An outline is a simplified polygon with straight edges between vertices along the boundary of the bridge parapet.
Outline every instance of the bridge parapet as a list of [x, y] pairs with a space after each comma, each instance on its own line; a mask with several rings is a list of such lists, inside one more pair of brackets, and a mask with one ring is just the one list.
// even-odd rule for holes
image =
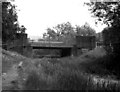
[[82, 48], [92, 49], [95, 48], [96, 45], [95, 36], [76, 36], [76, 43], [77, 47]]
[[72, 45], [66, 45], [65, 43], [61, 42], [55, 42], [49, 41], [51, 42], [47, 41], [42, 41], [38, 42], [32, 42], [30, 43], [33, 48], [34, 46], [37, 47], [72, 47]]

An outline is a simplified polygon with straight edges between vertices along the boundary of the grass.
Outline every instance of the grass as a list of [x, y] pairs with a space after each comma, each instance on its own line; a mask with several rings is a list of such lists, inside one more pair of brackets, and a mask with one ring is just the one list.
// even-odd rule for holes
[[[43, 67], [44, 67], [43, 71], [41, 73], [37, 67], [38, 70], [34, 69], [30, 71], [32, 72], [28, 73], [28, 76], [25, 82], [25, 84], [23, 84], [26, 90], [27, 89], [40, 89], [40, 90], [45, 89], [56, 90], [54, 89], [59, 90], [84, 90], [82, 89], [86, 90], [84, 89], [88, 90], [88, 86], [91, 86], [89, 85], [88, 85], [87, 78], [84, 77], [80, 72], [81, 71], [73, 70], [69, 69], [71, 68], [66, 68], [62, 67], [58, 64], [59, 65], [54, 64], [54, 66], [52, 63], [48, 63], [50, 64], [45, 66], [46, 67], [42, 66]], [[34, 82], [34, 86], [33, 84]]]
[[[18, 54], [18, 59], [16, 56], [12, 55], [12, 57], [10, 56], [12, 52], [10, 53], [6, 53], [8, 52], [4, 51], [4, 54], [9, 54], [5, 56], [9, 59], [7, 59], [3, 58], [4, 66], [6, 66], [5, 70], [6, 71], [8, 71], [11, 65], [18, 64], [18, 62], [22, 60], [24, 62], [22, 68], [22, 70], [18, 71], [19, 76], [18, 77], [18, 85], [20, 89], [25, 90], [29, 89], [34, 90], [87, 90], [85, 91], [92, 90], [111, 90], [108, 88], [106, 88], [99, 86], [98, 87], [96, 83], [94, 86], [94, 83], [92, 79], [94, 77], [89, 77], [92, 75], [99, 75], [99, 77], [103, 77], [105, 75], [112, 75], [106, 67], [107, 61], [110, 61], [105, 57], [105, 53], [103, 49], [104, 48], [98, 48], [93, 51], [91, 51], [82, 55], [83, 56], [75, 57], [69, 57], [58, 59], [43, 58], [41, 59], [32, 59], [26, 58]], [[115, 87], [111, 87], [114, 89], [115, 89]], [[8, 63], [13, 62], [10, 64]], [[9, 68], [6, 68], [8, 67], [9, 65]], [[4, 58], [4, 55], [3, 56]]]
[[[95, 58], [97, 57], [93, 57], [92, 61], [91, 59], [90, 62], [84, 62], [79, 65], [82, 66], [87, 73], [95, 74], [99, 74], [97, 75], [101, 76], [116, 75], [116, 79], [117, 77], [119, 80], [120, 76], [120, 70], [119, 72], [120, 68], [119, 65], [120, 65], [118, 61], [119, 61], [119, 58], [117, 59], [110, 55], [111, 56], [107, 55], [103, 55], [105, 56], [99, 57]], [[116, 63], [117, 60], [118, 63]]]

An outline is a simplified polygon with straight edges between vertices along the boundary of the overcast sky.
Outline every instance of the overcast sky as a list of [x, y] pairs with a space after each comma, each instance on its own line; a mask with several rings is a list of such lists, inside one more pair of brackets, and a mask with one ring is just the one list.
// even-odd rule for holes
[[51, 27], [58, 25], [56, 24], [60, 24], [64, 22], [68, 22], [69, 21], [73, 26], [77, 25], [81, 25], [80, 26], [85, 24], [85, 22], [88, 22], [92, 28], [93, 28], [97, 31], [95, 32], [99, 32], [104, 28], [99, 25], [97, 26], [96, 27], [94, 21], [95, 19], [91, 17], [90, 12], [88, 10], [87, 6], [85, 6], [83, 5], [84, 1], [88, 1], [86, 0], [33, 0], [14, 0], [16, 1], [17, 9], [19, 9], [18, 16], [19, 23], [23, 25], [27, 28], [26, 32], [30, 38], [37, 38], [41, 36], [42, 36], [43, 33], [47, 31], [46, 30], [48, 27], [53, 28]]

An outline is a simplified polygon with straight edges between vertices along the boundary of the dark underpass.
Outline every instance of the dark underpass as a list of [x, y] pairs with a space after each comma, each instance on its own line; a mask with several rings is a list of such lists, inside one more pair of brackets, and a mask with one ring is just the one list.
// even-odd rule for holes
[[72, 52], [72, 48], [70, 47], [37, 47], [33, 46], [32, 49], [34, 50], [38, 50], [40, 52], [41, 50], [41, 53], [37, 53], [40, 54], [38, 55], [45, 56], [45, 53], [47, 57], [48, 53], [52, 58], [52, 56], [56, 57], [60, 56], [58, 57], [64, 57], [71, 56]]

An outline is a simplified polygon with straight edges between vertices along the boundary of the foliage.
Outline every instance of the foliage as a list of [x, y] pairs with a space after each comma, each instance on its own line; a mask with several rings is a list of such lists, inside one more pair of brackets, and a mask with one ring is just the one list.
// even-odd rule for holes
[[[32, 83], [33, 79], [38, 82], [39, 80], [38, 86], [37, 84], [38, 89], [47, 90], [45, 89], [54, 90], [87, 90], [85, 91], [92, 90], [112, 90], [112, 89], [116, 90], [116, 88], [115, 84], [109, 84], [109, 86], [107, 86], [112, 88], [103, 88], [105, 87], [104, 84], [98, 85], [99, 84], [94, 85], [93, 81], [86, 74], [88, 73], [89, 76], [92, 76], [92, 74], [96, 74], [100, 76], [106, 76], [111, 74], [111, 72], [106, 69], [106, 64], [107, 66], [108, 61], [105, 60], [110, 60], [110, 58], [106, 58], [102, 57], [101, 58], [97, 58], [96, 60], [91, 59], [91, 61], [86, 61], [81, 63], [80, 64], [78, 60], [78, 62], [74, 62], [75, 60], [70, 61], [70, 59], [61, 59], [58, 63], [52, 63], [50, 62], [52, 59], [51, 60], [46, 58], [44, 58], [40, 60], [35, 61], [31, 68], [30, 66], [30, 71], [32, 69], [34, 73], [28, 72], [28, 76], [26, 82], [25, 80], [25, 84], [28, 83], [27, 86], [31, 85], [33, 85], [32, 87], [30, 86], [30, 88], [34, 87], [33, 82]], [[76, 63], [76, 68], [72, 68], [72, 64], [73, 65]], [[81, 72], [81, 68], [79, 68], [83, 66], [84, 66], [84, 71], [83, 73], [83, 69]], [[64, 66], [64, 62], [66, 62], [68, 66], [69, 67]], [[35, 68], [32, 68], [34, 65], [35, 65]], [[29, 79], [29, 83], [27, 82]], [[57, 58], [56, 61], [58, 61]], [[27, 70], [29, 69], [27, 68], [26, 68]], [[69, 63], [72, 62], [74, 63]], [[62, 63], [61, 61], [62, 60]], [[84, 73], [85, 72], [85, 75]]]
[[44, 32], [43, 37], [45, 40], [60, 41], [61, 41], [67, 44], [74, 44], [75, 43], [75, 39], [74, 41], [76, 35], [81, 35], [85, 36], [90, 35], [88, 36], [92, 35], [95, 35], [95, 30], [91, 28], [89, 24], [87, 23], [86, 23], [82, 26], [81, 27], [77, 25], [76, 27], [73, 27], [70, 22], [65, 23], [59, 24], [51, 29], [52, 28], [49, 28], [47, 29], [47, 33], [45, 33]]
[[53, 29], [49, 28], [47, 28], [47, 33], [49, 38], [47, 38], [51, 40], [52, 39], [56, 39], [56, 33]]
[[[92, 70], [94, 73], [95, 74], [102, 74], [104, 70], [104, 75], [106, 75], [107, 71], [105, 71], [104, 67], [101, 67], [102, 65], [108, 63], [109, 60], [111, 60], [111, 57], [103, 58], [104, 57], [94, 60], [90, 58], [89, 59], [90, 55], [87, 59], [84, 55], [84, 57], [81, 57], [81, 56], [77, 58], [76, 57], [72, 58], [73, 57], [58, 59], [49, 59], [51, 58], [34, 59], [24, 58], [20, 55], [16, 53], [6, 51], [5, 49], [2, 53], [7, 55], [5, 56], [7, 57], [3, 58], [3, 63], [11, 61], [13, 62], [11, 65], [11, 67], [15, 65], [17, 66], [22, 60], [23, 64], [20, 70], [19, 70], [17, 79], [18, 83], [18, 87], [20, 90], [20, 92], [23, 92], [31, 89], [32, 91], [35, 90], [35, 91], [38, 90], [83, 90], [87, 91], [92, 90], [106, 90], [108, 91], [109, 89], [112, 90], [112, 89], [116, 90], [116, 87], [117, 85], [120, 91], [120, 88], [118, 84], [113, 84], [108, 86], [111, 88], [106, 88], [104, 89], [105, 84], [101, 84], [100, 88], [98, 84], [93, 85], [92, 77], [88, 77], [92, 75]], [[4, 86], [6, 90], [9, 90], [9, 86], [7, 81], [6, 85], [2, 85]], [[10, 70], [12, 69], [10, 68], [5, 72], [8, 74]], [[85, 70], [89, 70], [87, 74]], [[7, 78], [9, 78], [13, 80], [11, 76]], [[77, 68], [73, 68], [74, 65]], [[3, 83], [5, 82], [3, 79]], [[8, 63], [4, 64], [6, 65]], [[15, 88], [17, 87], [15, 86], [14, 86]], [[99, 50], [98, 52], [100, 53]], [[80, 64], [83, 63], [85, 64]], [[112, 72], [111, 70], [110, 73]], [[91, 54], [87, 54], [89, 55]], [[10, 75], [6, 75], [8, 76]], [[20, 76], [20, 80], [19, 78]], [[10, 56], [12, 57], [9, 57]]]
[[56, 26], [52, 28], [54, 29], [49, 28], [47, 29], [47, 33], [45, 33], [43, 34], [43, 38], [47, 40], [58, 41], [62, 41], [66, 43], [72, 43], [70, 41], [74, 39], [75, 34], [74, 27], [72, 27], [72, 25], [68, 22], [66, 23], [59, 24]]
[[104, 44], [106, 49], [109, 54], [112, 53], [116, 55], [119, 55], [120, 51], [120, 41], [119, 43], [120, 39], [120, 34], [119, 27], [111, 27], [104, 29], [102, 33], [103, 33]]
[[82, 26], [81, 27], [76, 25], [76, 30], [77, 34], [84, 36], [94, 36], [95, 34], [95, 30], [93, 28], [92, 29], [88, 23], [86, 23]]
[[93, 16], [98, 18], [98, 21], [101, 21], [109, 26], [116, 26], [114, 25], [118, 26], [119, 24], [119, 19], [120, 21], [119, 17], [120, 15], [119, 14], [120, 8], [119, 10], [120, 6], [120, 2], [119, 1], [117, 2], [104, 2], [106, 0], [103, 0], [103, 2], [95, 2], [88, 3], [86, 4], [90, 6], [90, 9], [89, 9], [91, 12], [92, 13], [95, 15]]
[[120, 26], [120, 3], [119, 1], [115, 2], [104, 2], [105, 1], [103, 0], [103, 2], [95, 2], [88, 3], [86, 4], [90, 6], [90, 10], [92, 14], [93, 13], [96, 18], [97, 16], [98, 20], [99, 21], [103, 22], [103, 23], [108, 25], [108, 28], [104, 29], [102, 33], [103, 33], [103, 37], [105, 48], [107, 48], [108, 53], [113, 53], [119, 55], [120, 51], [120, 41], [119, 43], [120, 37], [120, 30], [119, 32]]
[[25, 33], [26, 28], [22, 25], [22, 26], [19, 25], [18, 20], [17, 12], [16, 7], [15, 5], [11, 4], [11, 2], [2, 2], [2, 37], [3, 43], [7, 43], [7, 42], [11, 41], [16, 38], [16, 33]]
[[46, 58], [44, 58], [40, 61], [41, 60], [34, 61], [34, 63], [30, 68], [26, 67], [25, 70], [25, 71], [29, 71], [24, 73], [28, 74], [27, 75], [26, 79], [23, 83], [24, 89], [33, 89], [44, 90], [48, 89], [53, 90], [86, 90], [90, 89], [91, 85], [88, 82], [86, 78], [86, 77], [83, 76], [79, 70], [73, 70], [69, 67], [65, 68], [67, 67], [63, 67], [59, 64], [61, 63], [53, 63], [49, 62], [50, 60]]

